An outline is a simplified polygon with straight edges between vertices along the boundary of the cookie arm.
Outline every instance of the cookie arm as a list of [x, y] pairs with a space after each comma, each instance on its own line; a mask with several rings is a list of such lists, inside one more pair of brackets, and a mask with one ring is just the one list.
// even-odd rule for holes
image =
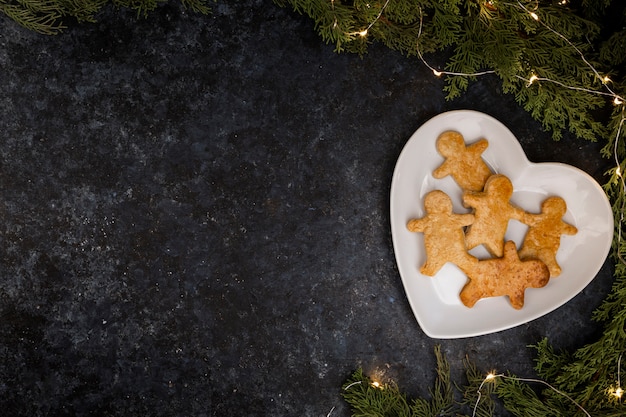
[[426, 220], [425, 222], [426, 217], [421, 219], [411, 219], [407, 224], [407, 229], [412, 232], [423, 232], [425, 228]]
[[517, 220], [530, 226], [534, 224], [535, 222], [535, 215], [528, 213], [522, 209], [512, 204], [511, 205], [512, 209], [511, 214], [511, 218]]
[[445, 177], [450, 174], [450, 164], [446, 163], [449, 161], [445, 160], [441, 165], [434, 170], [432, 172], [432, 176], [435, 178], [440, 179]]
[[470, 149], [477, 152], [482, 153], [486, 150], [488, 146], [488, 142], [487, 140], [483, 138], [467, 147]]
[[480, 200], [479, 196], [474, 193], [470, 191], [463, 193], [462, 199], [464, 207], [477, 207], [477, 206], [480, 201]]
[[576, 234], [578, 231], [578, 229], [576, 227], [566, 223], [563, 223], [562, 232], [563, 234], [572, 235]]
[[469, 213], [465, 214], [459, 214], [458, 217], [458, 225], [462, 227], [464, 226], [468, 226], [474, 223], [475, 217], [473, 214]]

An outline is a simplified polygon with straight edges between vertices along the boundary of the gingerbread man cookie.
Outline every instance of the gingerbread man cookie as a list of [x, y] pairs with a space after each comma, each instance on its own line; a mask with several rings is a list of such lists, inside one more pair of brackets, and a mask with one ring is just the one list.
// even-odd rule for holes
[[467, 248], [472, 249], [482, 244], [495, 257], [503, 256], [504, 237], [507, 229], [509, 220], [513, 219], [522, 221], [525, 211], [510, 203], [510, 199], [513, 193], [513, 186], [509, 178], [501, 174], [495, 174], [488, 179], [482, 192], [467, 191], [463, 195], [463, 204], [474, 209], [475, 220], [467, 232], [466, 239]]
[[411, 219], [406, 226], [410, 232], [424, 232], [424, 241], [427, 260], [420, 268], [421, 273], [428, 276], [434, 276], [445, 263], [452, 262], [463, 270], [471, 267], [477, 262], [476, 258], [467, 253], [465, 242], [464, 227], [471, 224], [475, 217], [471, 214], [457, 214], [453, 212], [453, 204], [448, 195], [438, 189], [428, 193], [424, 199], [425, 216], [418, 219]]
[[461, 300], [464, 305], [471, 308], [482, 298], [500, 296], [508, 296], [512, 307], [520, 310], [524, 304], [524, 296], [526, 288], [539, 288], [544, 286], [548, 283], [550, 276], [549, 268], [540, 260], [533, 260], [521, 261], [518, 255], [514, 241], [507, 241], [504, 247], [504, 256], [500, 258], [493, 258], [477, 262], [474, 269], [466, 272], [469, 280], [460, 293]]
[[434, 170], [432, 174], [434, 178], [440, 179], [450, 175], [461, 188], [472, 191], [482, 191], [486, 180], [493, 174], [481, 156], [488, 146], [488, 140], [482, 139], [468, 146], [466, 146], [463, 136], [459, 133], [454, 131], [446, 131], [437, 138], [436, 145], [438, 152], [446, 159], [439, 167]]
[[544, 262], [548, 266], [552, 278], [561, 274], [561, 268], [556, 259], [556, 254], [560, 246], [561, 234], [573, 235], [577, 233], [577, 228], [561, 220], [567, 209], [566, 202], [560, 197], [549, 197], [541, 204], [541, 214], [533, 214], [527, 213], [523, 221], [529, 228], [519, 252], [520, 259], [538, 259]]

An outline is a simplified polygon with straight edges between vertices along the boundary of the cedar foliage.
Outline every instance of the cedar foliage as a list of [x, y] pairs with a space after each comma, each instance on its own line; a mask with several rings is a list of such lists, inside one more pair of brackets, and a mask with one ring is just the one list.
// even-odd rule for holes
[[[84, 23], [89, 22], [95, 22], [97, 13], [108, 4], [118, 7], [128, 8], [137, 12], [138, 16], [145, 16], [168, 0], [0, 0], [0, 11], [13, 20], [30, 30], [46, 35], [55, 35], [68, 28], [68, 22]], [[209, 0], [181, 0], [182, 4], [187, 8], [197, 13], [205, 14], [210, 13]]]

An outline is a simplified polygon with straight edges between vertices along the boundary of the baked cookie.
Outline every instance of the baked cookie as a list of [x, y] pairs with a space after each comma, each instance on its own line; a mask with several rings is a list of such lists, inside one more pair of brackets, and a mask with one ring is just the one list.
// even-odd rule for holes
[[501, 174], [495, 174], [490, 177], [485, 184], [484, 191], [479, 192], [467, 191], [463, 194], [463, 202], [465, 206], [473, 208], [475, 218], [466, 235], [466, 243], [468, 251], [482, 244], [495, 257], [503, 256], [504, 237], [507, 229], [509, 220], [513, 219], [522, 221], [525, 211], [510, 203], [510, 199], [513, 193], [513, 186], [509, 178]]
[[434, 170], [432, 174], [434, 178], [440, 179], [450, 175], [461, 188], [472, 191], [482, 191], [486, 180], [493, 174], [482, 158], [482, 154], [488, 146], [488, 140], [482, 139], [470, 145], [466, 146], [463, 136], [459, 133], [454, 131], [446, 131], [437, 138], [436, 145], [438, 152], [446, 159], [439, 167]]
[[453, 212], [453, 203], [447, 194], [439, 190], [435, 190], [428, 193], [424, 199], [425, 216], [418, 219], [411, 219], [407, 224], [408, 230], [412, 232], [420, 232], [424, 234], [424, 242], [427, 261], [419, 268], [421, 273], [428, 276], [434, 276], [445, 263], [452, 262], [463, 270], [472, 267], [478, 260], [468, 253], [465, 243], [464, 227], [472, 223], [474, 219], [473, 214], [458, 214]]
[[566, 202], [560, 197], [549, 197], [541, 204], [541, 214], [534, 214], [526, 213], [522, 221], [530, 227], [522, 244], [519, 255], [522, 260], [529, 259], [538, 259], [544, 262], [549, 268], [551, 277], [555, 277], [561, 274], [561, 268], [556, 259], [556, 254], [560, 246], [561, 234], [572, 235], [577, 234], [577, 228], [561, 220], [567, 209]]
[[507, 241], [504, 246], [504, 257], [478, 261], [472, 270], [465, 271], [469, 279], [460, 294], [461, 302], [468, 307], [473, 307], [478, 300], [488, 297], [503, 296], [508, 296], [512, 307], [520, 310], [524, 304], [524, 297], [526, 288], [539, 288], [544, 286], [548, 283], [550, 276], [549, 268], [540, 260], [534, 260], [521, 261], [518, 255], [514, 241]]

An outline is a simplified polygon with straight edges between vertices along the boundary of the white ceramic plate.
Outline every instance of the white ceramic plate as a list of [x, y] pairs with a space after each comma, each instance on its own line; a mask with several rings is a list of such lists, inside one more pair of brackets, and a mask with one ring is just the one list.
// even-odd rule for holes
[[[390, 200], [392, 238], [398, 267], [410, 305], [423, 331], [432, 338], [456, 338], [476, 336], [504, 330], [528, 322], [552, 311], [570, 300], [590, 283], [604, 263], [612, 242], [613, 222], [612, 210], [604, 191], [592, 177], [577, 168], [562, 163], [530, 163], [515, 136], [499, 121], [482, 113], [463, 110], [440, 114], [422, 125], [408, 141], [398, 159], [392, 180]], [[481, 300], [472, 308], [465, 307], [458, 296], [467, 279], [457, 267], [448, 263], [433, 277], [421, 275], [418, 269], [426, 260], [422, 234], [409, 232], [406, 227], [408, 219], [424, 217], [423, 198], [430, 190], [438, 189], [447, 193], [454, 202], [454, 213], [468, 212], [461, 204], [461, 190], [451, 178], [435, 179], [430, 173], [445, 160], [436, 150], [435, 141], [441, 132], [455, 130], [462, 134], [468, 144], [482, 138], [488, 139], [489, 145], [482, 157], [495, 173], [502, 173], [510, 178], [514, 186], [513, 203], [530, 212], [539, 213], [541, 203], [547, 196], [554, 195], [564, 198], [568, 207], [564, 220], [578, 228], [578, 233], [572, 236], [564, 235], [556, 258], [563, 270], [561, 275], [551, 279], [545, 287], [526, 289], [524, 307], [518, 311], [512, 308], [507, 297], [494, 297]], [[528, 227], [515, 221], [510, 221], [505, 239], [521, 243]], [[479, 247], [471, 252], [480, 257], [487, 257], [487, 252], [481, 253]]]

